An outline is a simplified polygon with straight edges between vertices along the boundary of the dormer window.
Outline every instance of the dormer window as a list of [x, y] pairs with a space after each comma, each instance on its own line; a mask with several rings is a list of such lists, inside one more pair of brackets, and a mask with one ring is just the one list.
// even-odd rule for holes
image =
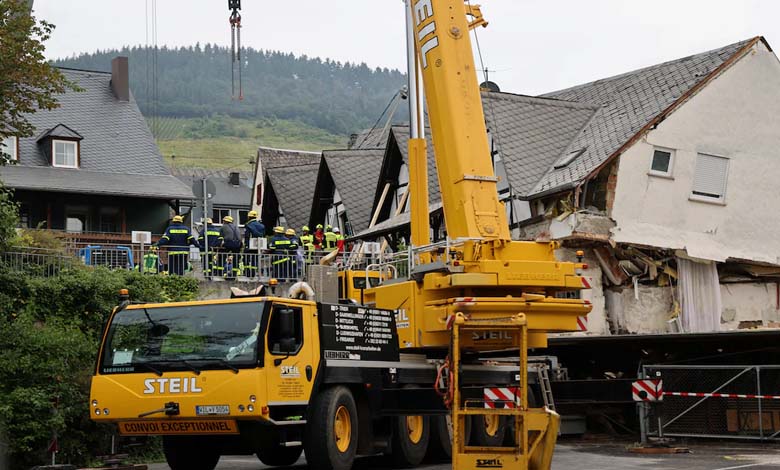
[[10, 136], [5, 138], [0, 141], [0, 151], [4, 156], [6, 158], [12, 161], [18, 161], [18, 137]]
[[62, 124], [59, 124], [53, 128], [48, 130], [38, 137], [37, 141], [47, 156], [52, 167], [79, 169], [80, 165], [80, 143], [84, 138], [74, 130]]
[[69, 141], [52, 139], [52, 164], [54, 167], [73, 168], [78, 168], [78, 150], [79, 142], [75, 141]]

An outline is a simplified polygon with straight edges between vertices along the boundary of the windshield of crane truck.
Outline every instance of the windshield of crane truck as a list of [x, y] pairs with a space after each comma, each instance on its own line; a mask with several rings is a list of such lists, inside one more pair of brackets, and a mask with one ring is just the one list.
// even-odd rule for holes
[[257, 350], [261, 321], [265, 306], [263, 301], [219, 304], [126, 309], [114, 315], [107, 334], [100, 365], [101, 373], [126, 373], [149, 372], [159, 373], [169, 370], [180, 370], [237, 369], [243, 367], [256, 367], [258, 360]]

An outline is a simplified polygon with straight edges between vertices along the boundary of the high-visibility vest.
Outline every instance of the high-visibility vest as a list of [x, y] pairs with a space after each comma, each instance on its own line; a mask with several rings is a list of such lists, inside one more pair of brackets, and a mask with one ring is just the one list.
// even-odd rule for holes
[[338, 238], [337, 234], [333, 232], [329, 231], [325, 233], [325, 249], [328, 250], [332, 250], [337, 247], [336, 246]]
[[157, 254], [149, 253], [143, 256], [143, 265], [145, 273], [158, 273], [159, 267], [159, 257]]
[[303, 235], [299, 238], [302, 244], [307, 253], [306, 256], [306, 262], [312, 262], [312, 254], [315, 249], [314, 240], [314, 236], [310, 234], [311, 235]]

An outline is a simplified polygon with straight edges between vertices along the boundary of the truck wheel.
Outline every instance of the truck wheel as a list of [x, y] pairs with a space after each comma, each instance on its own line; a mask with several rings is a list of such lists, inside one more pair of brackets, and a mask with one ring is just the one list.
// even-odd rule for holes
[[295, 464], [301, 456], [303, 450], [302, 446], [289, 447], [279, 446], [269, 447], [259, 450], [256, 454], [259, 460], [264, 464], [270, 466], [289, 466]]
[[425, 457], [429, 442], [430, 436], [430, 421], [428, 416], [402, 416], [393, 419], [393, 429], [391, 445], [391, 456], [396, 467], [405, 468], [410, 468], [419, 465]]
[[315, 397], [310, 408], [305, 431], [304, 442], [306, 458], [310, 468], [320, 470], [350, 470], [353, 464], [356, 452], [358, 436], [358, 418], [356, 405], [350, 390], [343, 386], [336, 386], [322, 392]]
[[169, 467], [173, 470], [213, 470], [217, 465], [220, 458], [219, 450], [205, 440], [190, 437], [168, 436], [163, 436], [163, 451]]
[[[451, 415], [439, 415], [430, 417], [431, 423], [431, 433], [428, 452], [429, 458], [437, 461], [442, 460], [449, 460], [452, 456], [452, 420]], [[470, 441], [471, 429], [471, 419], [465, 419], [466, 426], [464, 440], [466, 442]]]
[[499, 447], [503, 444], [508, 423], [505, 417], [493, 415], [474, 415], [473, 419], [471, 436], [472, 444], [476, 446], [485, 447]]

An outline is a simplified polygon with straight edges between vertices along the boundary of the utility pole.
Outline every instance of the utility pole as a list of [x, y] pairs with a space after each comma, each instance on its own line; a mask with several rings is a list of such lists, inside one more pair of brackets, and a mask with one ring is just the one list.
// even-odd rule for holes
[[203, 212], [202, 217], [203, 223], [204, 245], [204, 255], [205, 257], [203, 266], [207, 269], [211, 267], [209, 259], [209, 241], [207, 215], [208, 199], [207, 182], [207, 178], [205, 175], [202, 179], [203, 201]]

